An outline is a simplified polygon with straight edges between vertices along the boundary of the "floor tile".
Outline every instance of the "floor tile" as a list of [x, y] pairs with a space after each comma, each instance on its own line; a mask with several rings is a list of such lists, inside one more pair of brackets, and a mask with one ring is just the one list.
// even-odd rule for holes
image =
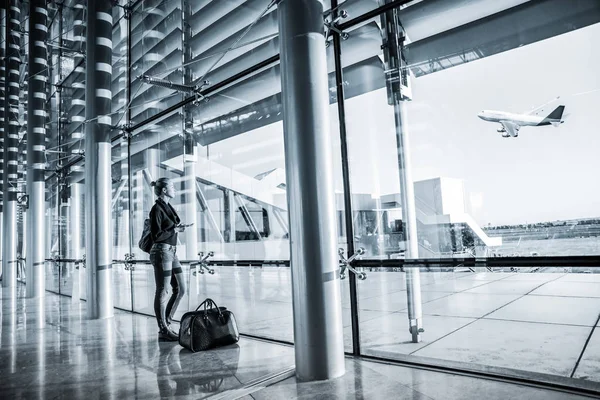
[[530, 292], [540, 286], [546, 283], [545, 281], [530, 280], [520, 281], [513, 281], [499, 280], [501, 281], [496, 281], [464, 291], [467, 293], [474, 293], [497, 294], [518, 294], [523, 295]]
[[589, 274], [583, 273], [569, 273], [558, 279], [557, 281], [566, 282], [593, 282], [600, 283], [600, 273]]
[[[407, 307], [407, 291], [401, 291], [399, 292], [389, 293], [384, 295], [372, 297], [365, 299], [361, 299], [359, 302], [359, 306], [360, 310], [365, 310], [386, 311], [393, 312], [405, 310]], [[451, 295], [451, 293], [445, 292], [421, 292], [422, 302], [427, 302]]]
[[465, 276], [456, 276], [456, 279], [467, 280], [490, 281], [504, 280], [515, 274], [509, 273], [500, 272], [496, 273], [488, 272], [479, 272], [475, 273], [465, 274]]
[[474, 319], [468, 318], [433, 316], [423, 316], [423, 327], [425, 331], [422, 334], [422, 342], [418, 343], [412, 343], [412, 338], [408, 328], [409, 324], [407, 313], [395, 313], [369, 321], [361, 325], [361, 349], [364, 354], [386, 357], [393, 357], [394, 354], [409, 354], [474, 321]]
[[504, 279], [506, 281], [525, 281], [529, 280], [538, 281], [543, 281], [547, 282], [558, 279], [565, 273], [527, 273], [517, 272], [519, 273], [514, 273]]
[[491, 281], [471, 280], [467, 280], [462, 279], [458, 280], [452, 280], [438, 283], [423, 285], [421, 289], [422, 292], [429, 292], [433, 291], [438, 292], [459, 292], [467, 290], [484, 285], [488, 285]]
[[548, 283], [532, 292], [531, 294], [537, 295], [558, 296], [588, 297], [600, 297], [600, 282], [571, 282], [567, 281], [561, 282], [558, 281], [548, 282]]
[[425, 348], [418, 350], [413, 354], [420, 356], [502, 367], [513, 368], [520, 370], [546, 373], [564, 376], [569, 376], [580, 354], [589, 333], [589, 328], [585, 327], [491, 320], [481, 319], [438, 341]]
[[248, 334], [290, 342], [293, 342], [294, 338], [293, 331], [293, 317], [290, 316], [285, 317], [256, 322], [247, 324], [242, 332]]
[[560, 324], [567, 324], [589, 326], [594, 326], [600, 314], [600, 298], [595, 298], [563, 297], [541, 296], [527, 295], [490, 314], [486, 318], [534, 322]]
[[575, 372], [574, 377], [582, 379], [600, 382], [600, 329], [596, 328], [586, 348], [586, 350]]
[[423, 304], [422, 308], [425, 315], [431, 315], [450, 316], [478, 318], [496, 310], [521, 296], [517, 295], [484, 294], [474, 293], [457, 293], [450, 296], [446, 297]]

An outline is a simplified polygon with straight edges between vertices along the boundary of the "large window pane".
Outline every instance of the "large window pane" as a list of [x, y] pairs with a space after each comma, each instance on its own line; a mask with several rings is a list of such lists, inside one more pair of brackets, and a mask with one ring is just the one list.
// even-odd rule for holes
[[[597, 330], [600, 284], [593, 269], [576, 267], [558, 268], [518, 268], [507, 264], [505, 270], [439, 264], [406, 272], [392, 259], [404, 257], [437, 259], [509, 256], [597, 255], [599, 249], [596, 207], [600, 193], [592, 172], [598, 169], [596, 154], [600, 148], [594, 129], [592, 109], [600, 104], [597, 74], [593, 66], [600, 53], [591, 44], [600, 38], [600, 25], [582, 21], [580, 12], [555, 3], [549, 10], [540, 2], [534, 6], [520, 7], [447, 31], [425, 39], [423, 31], [415, 30], [409, 13], [387, 13], [351, 30], [343, 46], [346, 115], [356, 244], [367, 248], [366, 258], [386, 260], [383, 267], [367, 270], [367, 280], [359, 282], [359, 317], [361, 325], [361, 349], [364, 354], [392, 358], [462, 362], [474, 369], [493, 367], [597, 380]], [[422, 305], [422, 341], [414, 344], [408, 328], [412, 301]], [[406, 242], [410, 221], [409, 202], [414, 202], [415, 241]], [[412, 199], [403, 192], [403, 179], [414, 191]], [[544, 11], [543, 19], [524, 18], [537, 8], [537, 15]], [[564, 33], [564, 25], [580, 28]], [[560, 62], [551, 55], [561, 52]]]

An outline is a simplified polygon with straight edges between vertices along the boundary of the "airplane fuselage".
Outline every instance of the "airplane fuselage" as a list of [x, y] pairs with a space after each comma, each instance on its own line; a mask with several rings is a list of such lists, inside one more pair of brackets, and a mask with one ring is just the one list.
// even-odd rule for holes
[[521, 126], [538, 126], [549, 125], [552, 123], [548, 121], [544, 121], [545, 117], [543, 116], [520, 114], [491, 110], [484, 110], [478, 114], [478, 117], [485, 121], [501, 123], [499, 122], [507, 121], [515, 124]]
[[543, 108], [550, 103], [548, 103], [525, 114], [512, 113], [508, 112], [492, 110], [484, 110], [477, 114], [479, 118], [485, 121], [499, 123], [502, 127], [496, 130], [504, 137], [518, 137], [520, 128], [524, 126], [539, 126], [552, 125], [556, 127], [563, 123], [562, 118], [565, 107], [564, 105], [560, 105], [550, 112], [544, 112]]

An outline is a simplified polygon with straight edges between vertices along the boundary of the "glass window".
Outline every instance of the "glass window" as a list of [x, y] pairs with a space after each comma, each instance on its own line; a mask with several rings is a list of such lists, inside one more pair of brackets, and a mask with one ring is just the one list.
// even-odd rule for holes
[[[596, 255], [599, 249], [596, 206], [600, 192], [592, 171], [597, 171], [600, 142], [594, 132], [593, 109], [600, 104], [600, 95], [594, 62], [600, 55], [594, 44], [600, 37], [600, 24], [591, 24], [579, 14], [586, 8], [550, 7], [545, 2], [499, 11], [490, 5], [490, 16], [468, 14], [477, 10], [460, 10], [476, 21], [452, 27], [442, 21], [457, 10], [451, 7], [432, 14], [428, 24], [421, 24], [412, 18], [431, 2], [419, 2], [403, 10], [390, 11], [349, 31], [342, 47], [355, 240], [368, 251], [365, 258], [383, 260], [381, 268], [365, 269], [367, 280], [359, 282], [361, 350], [364, 354], [399, 359], [409, 356], [464, 363], [471, 368], [497, 367], [586, 379], [598, 370], [591, 361], [598, 349], [585, 344], [598, 320], [600, 284], [590, 268], [517, 268], [508, 264], [505, 270], [457, 265], [415, 266], [394, 264], [394, 258], [461, 259], [478, 257]], [[421, 340], [417, 344], [408, 328], [418, 318]], [[565, 24], [579, 29], [566, 31]]]

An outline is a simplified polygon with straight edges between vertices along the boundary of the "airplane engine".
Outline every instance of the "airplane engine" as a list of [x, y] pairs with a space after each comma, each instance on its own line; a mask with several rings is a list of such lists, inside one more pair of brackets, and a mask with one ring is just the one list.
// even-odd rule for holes
[[503, 132], [502, 137], [506, 138], [510, 137], [510, 134], [506, 133], [504, 133]]
[[504, 133], [507, 131], [503, 128], [500, 128], [496, 130], [498, 131], [496, 132], [500, 133]]

